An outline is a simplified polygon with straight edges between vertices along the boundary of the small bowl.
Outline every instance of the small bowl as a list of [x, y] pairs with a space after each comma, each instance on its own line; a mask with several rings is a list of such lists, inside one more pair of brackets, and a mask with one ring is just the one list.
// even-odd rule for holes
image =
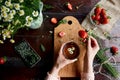
[[[92, 25], [94, 25], [94, 27], [100, 27], [100, 26], [106, 25], [106, 24], [102, 24], [100, 23], [100, 24], [96, 24], [91, 17], [92, 17], [92, 15], [94, 14], [94, 11], [96, 7], [93, 8], [92, 11], [90, 12], [90, 14], [89, 14], [89, 19], [90, 19], [90, 21], [92, 23]], [[106, 15], [109, 16], [110, 14], [106, 11]], [[107, 24], [108, 24], [108, 23]]]
[[102, 24], [97, 24], [93, 21], [91, 17], [94, 13], [94, 9], [95, 9], [94, 7], [93, 9], [90, 13], [90, 17], [89, 15], [90, 19], [90, 22], [96, 27], [102, 26]]
[[63, 55], [64, 55], [66, 59], [74, 59], [78, 57], [80, 53], [80, 49], [78, 45], [74, 42], [71, 41], [71, 42], [66, 43], [63, 48]]

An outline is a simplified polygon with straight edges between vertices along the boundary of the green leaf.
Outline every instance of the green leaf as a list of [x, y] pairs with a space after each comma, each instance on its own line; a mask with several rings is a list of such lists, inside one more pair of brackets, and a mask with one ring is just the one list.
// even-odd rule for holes
[[103, 66], [108, 72], [109, 73], [114, 77], [116, 78], [119, 77], [119, 72], [108, 62], [109, 63], [104, 63], [106, 61], [109, 59], [104, 55], [105, 51], [106, 51], [110, 48], [102, 48], [104, 49], [100, 49], [96, 55], [96, 56], [100, 61], [101, 65], [103, 63], [105, 64], [103, 64]]
[[42, 52], [46, 52], [44, 51], [46, 50], [43, 44], [40, 44], [40, 50], [41, 48]]
[[43, 9], [43, 11], [47, 11], [46, 10], [54, 8], [52, 5], [44, 4]]
[[65, 19], [63, 19], [59, 21], [58, 24], [63, 24], [67, 23], [67, 20]]

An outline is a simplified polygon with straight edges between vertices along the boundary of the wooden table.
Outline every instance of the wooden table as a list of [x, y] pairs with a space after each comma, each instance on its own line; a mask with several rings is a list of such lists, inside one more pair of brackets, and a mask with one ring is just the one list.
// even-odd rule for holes
[[[0, 57], [5, 56], [9, 57], [8, 58], [8, 62], [4, 65], [0, 65], [0, 80], [36, 80], [44, 80], [45, 76], [46, 76], [46, 72], [50, 70], [52, 68], [53, 64], [53, 40], [54, 42], [53, 33], [54, 29], [57, 25], [52, 24], [50, 21], [51, 17], [55, 17], [59, 19], [57, 20], [61, 20], [63, 17], [68, 16], [72, 16], [76, 17], [79, 21], [81, 23], [86, 16], [97, 2], [101, 0], [43, 0], [44, 4], [48, 4], [53, 6], [55, 8], [45, 11], [43, 11], [44, 19], [42, 26], [38, 29], [34, 30], [24, 30], [24, 29], [19, 31], [15, 36], [16, 43], [22, 40], [23, 39], [27, 40], [39, 55], [41, 56], [42, 60], [33, 68], [29, 68], [25, 66], [19, 57], [14, 50], [14, 44], [12, 44], [8, 41], [5, 42], [5, 44], [0, 44]], [[64, 5], [66, 2], [70, 2], [73, 6], [73, 9], [74, 10], [70, 11], [64, 7]], [[46, 51], [44, 52], [42, 52], [40, 48], [40, 44], [43, 44], [45, 47]], [[79, 80], [79, 78], [68, 78], [68, 80]], [[61, 80], [67, 80], [67, 78], [65, 78]], [[77, 5], [80, 8], [76, 9]], [[98, 78], [95, 79], [98, 80]], [[105, 80], [107, 79], [102, 79]]]

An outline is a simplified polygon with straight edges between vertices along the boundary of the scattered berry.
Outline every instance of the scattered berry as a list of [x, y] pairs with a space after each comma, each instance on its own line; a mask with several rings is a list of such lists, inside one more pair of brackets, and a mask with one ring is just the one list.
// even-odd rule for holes
[[57, 22], [57, 18], [53, 17], [52, 19], [51, 17], [51, 23], [56, 24], [57, 24], [58, 20]]
[[1, 57], [0, 60], [0, 64], [4, 64], [6, 61], [6, 57]]
[[80, 37], [84, 39], [88, 37], [88, 35], [86, 31], [84, 30], [80, 30], [78, 33]]
[[95, 47], [95, 43], [93, 39], [91, 39], [91, 46], [94, 47]]
[[65, 32], [62, 32], [62, 31], [58, 33], [58, 36], [61, 37], [65, 36]]
[[69, 10], [72, 11], [73, 7], [72, 9], [72, 4], [68, 2], [67, 3], [66, 5]]
[[118, 48], [116, 46], [112, 46], [110, 49], [111, 53], [114, 55], [118, 54]]

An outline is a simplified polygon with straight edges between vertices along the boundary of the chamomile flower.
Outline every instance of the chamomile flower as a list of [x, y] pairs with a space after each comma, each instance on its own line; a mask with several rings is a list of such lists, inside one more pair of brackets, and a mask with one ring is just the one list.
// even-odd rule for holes
[[16, 10], [20, 10], [20, 5], [17, 3], [15, 3], [14, 6]]
[[20, 16], [23, 16], [25, 14], [24, 10], [20, 10], [19, 13]]
[[31, 22], [27, 22], [26, 21], [25, 26], [30, 27], [31, 26]]
[[0, 40], [0, 44], [3, 44], [4, 43], [3, 40]]
[[8, 8], [6, 8], [6, 12], [9, 12], [11, 10]]
[[14, 15], [16, 14], [16, 11], [15, 10], [11, 10], [10, 13]]
[[34, 17], [37, 17], [39, 12], [37, 11], [33, 11], [32, 14]]
[[2, 12], [6, 11], [6, 7], [4, 6], [1, 7], [1, 12]]
[[5, 30], [2, 30], [3, 40], [6, 40], [6, 38], [11, 38], [11, 34], [10, 36], [11, 32], [7, 29], [3, 29]]
[[11, 2], [9, 1], [5, 1], [5, 5], [8, 7], [12, 6], [11, 5]]
[[1, 16], [5, 18], [9, 15], [5, 12], [2, 12], [1, 15]]
[[9, 13], [8, 15], [8, 19], [13, 19], [14, 18], [13, 14]]
[[10, 39], [11, 44], [12, 43], [15, 43], [15, 40], [14, 39]]
[[24, 0], [19, 0], [20, 3], [24, 2]]
[[33, 20], [33, 18], [29, 16], [27, 16], [26, 19], [27, 22], [32, 22]]

